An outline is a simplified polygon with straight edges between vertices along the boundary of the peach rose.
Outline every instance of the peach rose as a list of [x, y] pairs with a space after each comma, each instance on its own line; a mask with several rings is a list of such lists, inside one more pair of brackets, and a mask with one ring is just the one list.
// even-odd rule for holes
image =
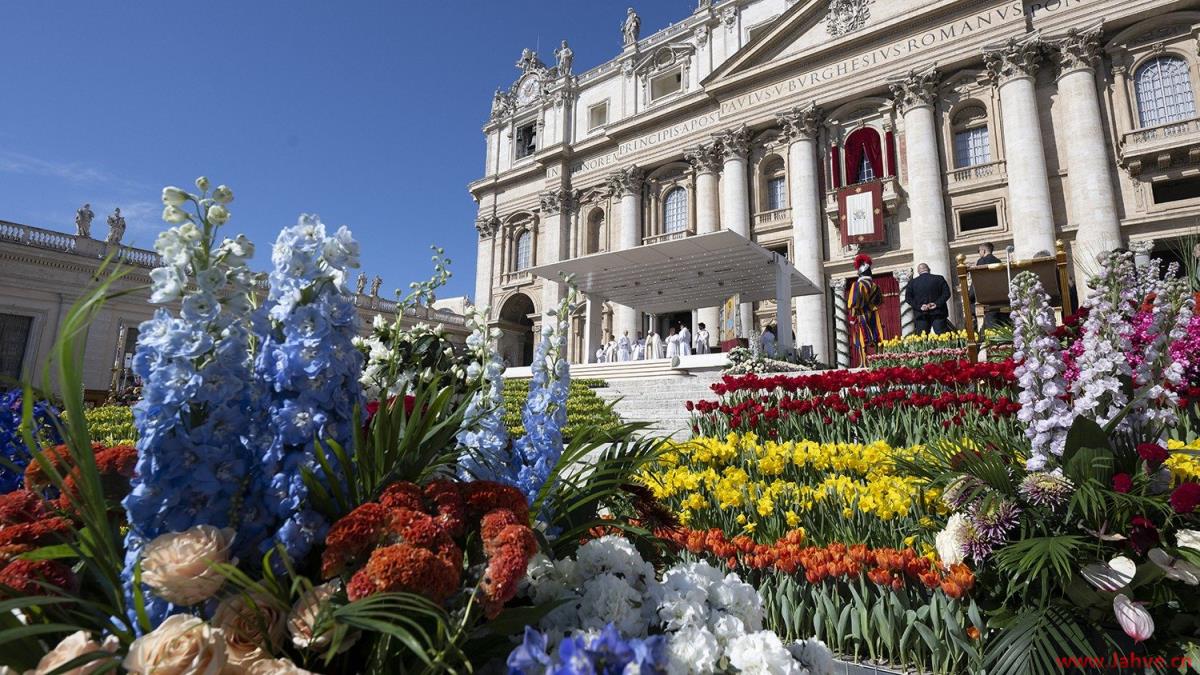
[[153, 631], [135, 640], [130, 646], [129, 651], [122, 664], [127, 671], [136, 675], [220, 675], [228, 662], [225, 637], [220, 629], [213, 628], [198, 618], [180, 614], [169, 617]]
[[236, 533], [232, 528], [219, 529], [209, 525], [199, 525], [182, 532], [160, 535], [145, 546], [142, 559], [142, 580], [158, 596], [176, 605], [193, 605], [212, 597], [223, 585], [225, 578], [213, 568], [214, 564], [231, 562], [230, 549]]
[[[323, 612], [328, 612], [331, 608], [330, 601], [341, 589], [341, 580], [336, 580], [314, 587], [299, 598], [288, 617], [287, 624], [293, 644], [298, 648], [321, 652], [325, 651], [333, 638], [333, 627], [329, 615], [321, 616]], [[355, 632], [347, 635], [342, 641], [339, 651], [349, 649], [358, 639], [360, 633]], [[320, 632], [314, 636], [319, 619], [322, 621]]]
[[[115, 653], [119, 645], [118, 639], [114, 636], [109, 636], [101, 643], [95, 642], [87, 631], [78, 631], [63, 639], [55, 648], [43, 656], [34, 670], [28, 671], [27, 675], [44, 675], [79, 657], [100, 652]], [[103, 667], [111, 665], [116, 656], [111, 657], [100, 657], [85, 664], [65, 671], [59, 671], [64, 675], [87, 675]]]
[[271, 659], [261, 660], [252, 665], [247, 672], [248, 675], [316, 675], [310, 671], [306, 670], [299, 667], [291, 661], [285, 658]]
[[212, 623], [225, 633], [227, 652], [231, 669], [237, 672], [243, 672], [257, 661], [269, 659], [282, 644], [285, 628], [284, 606], [272, 597], [259, 593], [252, 593], [249, 598], [243, 594], [230, 596], [221, 601], [214, 613]]

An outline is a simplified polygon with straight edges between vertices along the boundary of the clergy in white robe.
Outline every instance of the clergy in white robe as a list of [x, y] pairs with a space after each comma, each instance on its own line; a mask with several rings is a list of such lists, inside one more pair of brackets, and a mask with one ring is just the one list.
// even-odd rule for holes
[[666, 358], [672, 359], [679, 355], [679, 336], [673, 328], [666, 340]]
[[704, 323], [698, 323], [698, 330], [696, 334], [695, 349], [695, 354], [706, 354], [710, 353], [710, 335]]
[[605, 349], [605, 363], [614, 363], [617, 359], [617, 346], [615, 341], [610, 341]]
[[762, 352], [768, 357], [773, 359], [776, 355], [776, 337], [772, 331], [769, 328], [763, 331], [761, 338]]
[[634, 343], [633, 350], [633, 360], [638, 361], [646, 360], [646, 343], [645, 339], [639, 337], [639, 339]]
[[647, 359], [658, 359], [663, 358], [663, 351], [664, 347], [661, 338], [657, 333], [652, 331], [649, 335], [647, 341]]
[[682, 326], [679, 335], [679, 352], [680, 356], [684, 356], [691, 355], [692, 351], [692, 336], [690, 331], [686, 326]]
[[595, 359], [595, 363], [605, 363], [605, 351], [603, 347], [601, 347], [596, 350]]
[[631, 360], [632, 350], [631, 342], [627, 330], [617, 341], [617, 360], [620, 362], [626, 362]]

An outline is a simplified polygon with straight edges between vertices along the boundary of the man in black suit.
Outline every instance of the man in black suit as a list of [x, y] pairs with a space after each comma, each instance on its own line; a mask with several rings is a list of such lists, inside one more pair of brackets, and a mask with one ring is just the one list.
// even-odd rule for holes
[[918, 267], [918, 276], [907, 285], [905, 292], [905, 301], [914, 310], [914, 332], [918, 335], [932, 331], [935, 335], [948, 332], [948, 302], [951, 296], [950, 287], [944, 277], [931, 274], [929, 266], [922, 262]]
[[[982, 328], [987, 329], [1011, 323], [1010, 315], [998, 307], [986, 306]], [[975, 262], [975, 267], [980, 267], [992, 264], [997, 264], [1003, 262], [994, 255], [994, 245], [990, 242], [985, 242], [978, 247], [979, 259]], [[973, 287], [971, 291], [973, 298], [974, 294]]]

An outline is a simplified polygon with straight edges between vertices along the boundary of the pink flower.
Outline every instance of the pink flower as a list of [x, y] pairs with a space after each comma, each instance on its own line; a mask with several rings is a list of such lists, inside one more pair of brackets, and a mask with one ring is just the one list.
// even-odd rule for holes
[[135, 640], [130, 646], [129, 651], [122, 664], [127, 671], [136, 675], [220, 675], [228, 664], [225, 637], [220, 629], [213, 628], [198, 618], [180, 614], [169, 617], [153, 631]]
[[214, 564], [230, 562], [230, 549], [236, 532], [231, 528], [219, 529], [209, 525], [199, 525], [186, 531], [161, 535], [145, 546], [142, 561], [142, 580], [157, 595], [177, 605], [193, 605], [212, 597], [223, 585], [225, 577], [213, 568]]
[[1113, 599], [1114, 614], [1125, 633], [1139, 643], [1147, 639], [1153, 634], [1155, 627], [1153, 619], [1147, 610], [1132, 601], [1125, 594], [1119, 594]]
[[113, 666], [115, 657], [109, 658], [97, 658], [85, 664], [63, 671], [57, 669], [75, 659], [100, 652], [115, 653], [119, 645], [117, 638], [109, 635], [102, 643], [96, 642], [87, 632], [80, 630], [66, 637], [52, 650], [42, 657], [35, 670], [27, 671], [35, 675], [44, 675], [56, 670], [63, 675], [88, 675], [103, 667]]

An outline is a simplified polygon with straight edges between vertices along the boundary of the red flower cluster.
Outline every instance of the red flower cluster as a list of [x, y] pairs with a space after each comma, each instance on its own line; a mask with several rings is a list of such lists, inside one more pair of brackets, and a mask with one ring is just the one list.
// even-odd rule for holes
[[28, 490], [18, 490], [0, 496], [0, 564], [19, 554], [33, 550], [38, 547], [61, 542], [71, 529], [71, 522], [67, 518], [55, 516], [41, 497], [35, 493]]
[[0, 568], [0, 598], [43, 595], [47, 595], [52, 591], [51, 587], [70, 591], [74, 590], [75, 578], [69, 567], [62, 563], [52, 560], [15, 560]]
[[[115, 509], [120, 508], [120, 501], [129, 493], [131, 480], [134, 474], [137, 460], [137, 449], [131, 446], [121, 446], [107, 447], [99, 443], [92, 443], [92, 450], [106, 500]], [[65, 512], [73, 512], [72, 499], [79, 496], [80, 469], [75, 465], [67, 445], [60, 445], [44, 450], [45, 456], [58, 474], [64, 477], [64, 490], [54, 504]], [[50, 494], [53, 483], [38, 461], [33, 461], [26, 467], [24, 481], [27, 489], [42, 495]]]
[[1200, 504], [1200, 484], [1196, 483], [1183, 483], [1176, 488], [1172, 493], [1169, 500], [1172, 507], [1177, 514], [1189, 514], [1195, 511]]
[[747, 537], [741, 535], [730, 538], [721, 530], [715, 528], [705, 531], [686, 529], [659, 530], [658, 536], [696, 555], [715, 556], [731, 569], [743, 568], [761, 570], [771, 569], [787, 574], [802, 574], [809, 583], [818, 584], [827, 580], [844, 581], [856, 579], [865, 574], [873, 583], [899, 590], [907, 583], [919, 583], [930, 589], [941, 588], [949, 597], [958, 598], [969, 592], [974, 586], [974, 575], [965, 565], [957, 564], [945, 570], [912, 549], [871, 549], [862, 544], [850, 546], [837, 542], [824, 547], [804, 547], [804, 533], [799, 530], [790, 532], [772, 545], [757, 544]]
[[1157, 470], [1169, 457], [1169, 450], [1158, 443], [1143, 443], [1138, 445], [1136, 449], [1138, 454], [1146, 463], [1150, 470]]
[[727, 376], [711, 387], [719, 396], [737, 392], [772, 391], [779, 389], [786, 392], [829, 393], [855, 388], [890, 388], [898, 385], [909, 386], [937, 385], [944, 386], [991, 384], [1001, 388], [1015, 382], [1013, 361], [977, 363], [963, 360], [928, 364], [917, 367], [901, 366], [863, 371], [833, 370], [805, 376], [782, 375], [762, 376], [755, 374]]
[[387, 486], [377, 502], [365, 503], [331, 526], [322, 557], [322, 577], [352, 575], [346, 589], [351, 601], [377, 593], [402, 591], [419, 594], [442, 603], [458, 591], [462, 581], [463, 557], [461, 538], [478, 529], [488, 563], [481, 586], [485, 612], [493, 618], [516, 593], [518, 585], [538, 544], [528, 524], [529, 512], [524, 496], [514, 487], [483, 481], [461, 483], [439, 480], [422, 487], [404, 481]]

